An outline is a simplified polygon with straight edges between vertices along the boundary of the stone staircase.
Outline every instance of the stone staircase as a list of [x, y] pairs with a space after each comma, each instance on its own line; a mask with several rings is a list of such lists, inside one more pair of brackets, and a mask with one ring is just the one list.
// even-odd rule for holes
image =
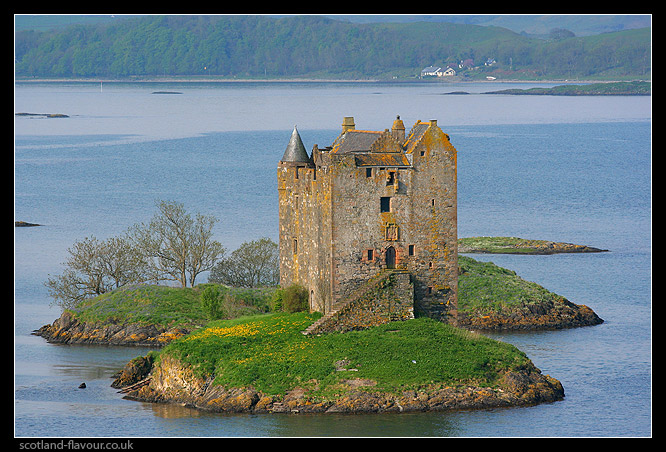
[[365, 284], [354, 292], [348, 297], [332, 305], [332, 309], [326, 314], [312, 324], [301, 333], [305, 335], [316, 334], [322, 330], [326, 330], [325, 326], [330, 322], [335, 322], [337, 317], [341, 310], [361, 299], [370, 291], [375, 289], [381, 284], [395, 274], [409, 274], [405, 271], [397, 270], [384, 270], [372, 278]]

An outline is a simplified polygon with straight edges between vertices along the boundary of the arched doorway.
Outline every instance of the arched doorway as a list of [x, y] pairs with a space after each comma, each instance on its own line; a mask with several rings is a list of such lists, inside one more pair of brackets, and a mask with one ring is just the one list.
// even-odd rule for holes
[[386, 251], [386, 267], [389, 269], [394, 269], [396, 264], [396, 252], [394, 247], [393, 246], [389, 246]]

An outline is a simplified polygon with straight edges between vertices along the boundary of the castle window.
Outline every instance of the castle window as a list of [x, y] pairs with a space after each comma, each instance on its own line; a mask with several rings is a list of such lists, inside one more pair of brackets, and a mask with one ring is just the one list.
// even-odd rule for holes
[[387, 186], [394, 185], [395, 183], [395, 172], [391, 171], [387, 173], [387, 180], [386, 184]]
[[299, 240], [295, 239], [293, 241], [293, 252], [295, 255], [298, 251], [298, 241]]
[[299, 179], [299, 168], [297, 167], [295, 167], [295, 179]]
[[381, 197], [380, 200], [380, 212], [390, 212], [391, 210], [391, 198], [389, 197]]
[[408, 255], [410, 256], [414, 256], [415, 254], [415, 245], [411, 244], [408, 247]]
[[433, 208], [435, 205], [435, 200], [434, 197], [431, 201], [431, 204]]
[[374, 250], [372, 249], [368, 249], [367, 252], [367, 260], [369, 261], [373, 261], [374, 259]]
[[368, 178], [372, 177], [372, 168], [366, 168], [366, 177]]
[[427, 294], [430, 295], [431, 295], [433, 291], [433, 287], [428, 287], [427, 290]]

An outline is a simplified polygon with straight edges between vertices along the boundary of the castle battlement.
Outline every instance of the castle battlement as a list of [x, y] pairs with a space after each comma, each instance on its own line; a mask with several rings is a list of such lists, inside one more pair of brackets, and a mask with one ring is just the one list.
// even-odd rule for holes
[[[413, 312], [445, 321], [454, 322], [457, 306], [457, 152], [435, 120], [417, 121], [407, 134], [401, 118], [397, 117], [391, 128], [380, 131], [358, 130], [353, 117], [345, 117], [340, 134], [331, 145], [321, 148], [316, 143], [308, 154], [296, 127], [277, 169], [279, 205], [280, 282], [283, 288], [295, 283], [309, 289], [311, 310], [329, 314], [384, 270], [394, 270], [409, 274], [413, 290]], [[406, 305], [402, 299], [397, 305]]]

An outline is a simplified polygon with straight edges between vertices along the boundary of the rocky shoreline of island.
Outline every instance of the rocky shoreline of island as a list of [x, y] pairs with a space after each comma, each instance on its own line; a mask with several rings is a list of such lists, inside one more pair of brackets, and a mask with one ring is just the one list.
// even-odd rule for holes
[[580, 245], [571, 243], [542, 240], [525, 239], [516, 237], [508, 237], [494, 236], [488, 237], [482, 236], [476, 237], [460, 238], [458, 242], [458, 252], [461, 254], [513, 254], [536, 255], [546, 255], [568, 253], [591, 253], [608, 252], [608, 250], [585, 245]]
[[141, 357], [132, 361], [117, 375], [112, 385], [127, 399], [144, 402], [177, 404], [209, 412], [256, 414], [282, 413], [287, 414], [317, 414], [346, 413], [351, 414], [396, 413], [461, 410], [524, 406], [553, 402], [564, 399], [564, 389], [559, 381], [543, 373], [531, 364], [517, 371], [508, 371], [502, 374], [496, 387], [488, 387], [468, 385], [442, 385], [426, 384], [419, 388], [395, 392], [373, 391], [374, 381], [365, 379], [347, 379], [339, 385], [339, 396], [333, 399], [322, 399], [312, 395], [304, 387], [295, 387], [280, 396], [266, 394], [253, 388], [229, 388], [214, 384], [213, 379], [196, 376], [192, 368], [169, 357], [160, 360], [159, 366], [154, 366], [151, 357]]
[[[44, 325], [31, 334], [44, 338], [50, 344], [86, 345], [129, 346], [162, 348], [172, 341], [191, 333], [196, 327], [168, 327], [146, 322], [142, 323], [109, 321], [86, 322], [81, 320], [71, 311], [65, 311], [53, 323]], [[598, 325], [604, 322], [590, 307], [573, 303], [563, 297], [556, 297], [537, 303], [528, 303], [498, 312], [471, 312], [459, 311], [456, 320], [456, 327], [474, 331], [528, 331], [564, 329]]]
[[171, 328], [156, 324], [147, 322], [136, 323], [132, 322], [104, 321], [88, 322], [78, 319], [74, 313], [66, 310], [51, 324], [44, 325], [31, 334], [44, 338], [47, 342], [56, 344], [99, 345], [122, 346], [153, 347], [161, 348], [173, 340], [190, 333], [194, 328], [175, 327]]

